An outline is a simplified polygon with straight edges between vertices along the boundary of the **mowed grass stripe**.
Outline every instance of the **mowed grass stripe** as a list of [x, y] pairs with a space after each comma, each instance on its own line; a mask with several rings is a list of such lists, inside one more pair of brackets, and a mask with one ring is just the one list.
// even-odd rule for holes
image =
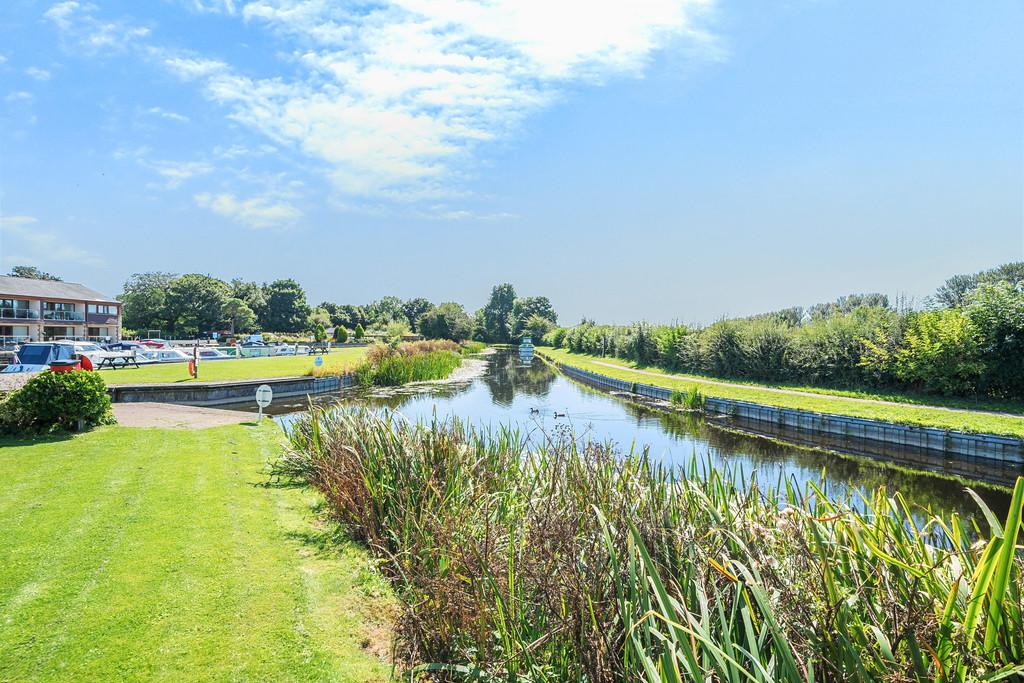
[[138, 368], [126, 368], [114, 370], [101, 370], [100, 374], [108, 385], [167, 383], [184, 383], [228, 381], [295, 376], [340, 374], [354, 369], [366, 355], [367, 347], [335, 349], [325, 356], [320, 367], [315, 366], [316, 357], [307, 355], [200, 361], [198, 380], [189, 376], [187, 363], [148, 364]]
[[[0, 637], [0, 672], [13, 679], [44, 680], [145, 678], [151, 680], [385, 680], [390, 669], [360, 647], [367, 635], [365, 616], [387, 611], [363, 592], [359, 580], [368, 558], [354, 546], [326, 553], [311, 579], [309, 550], [301, 544], [302, 533], [316, 534], [309, 490], [263, 488], [262, 464], [281, 442], [273, 426], [256, 428], [243, 426], [191, 431], [106, 428], [67, 441], [24, 445], [3, 444], [0, 462], [16, 485], [22, 476], [35, 483], [0, 495], [6, 507], [19, 512], [18, 524], [6, 527], [0, 549], [0, 601], [3, 627]], [[344, 622], [349, 637], [340, 638], [309, 596], [359, 617]], [[49, 490], [38, 490], [41, 469], [53, 480]]]

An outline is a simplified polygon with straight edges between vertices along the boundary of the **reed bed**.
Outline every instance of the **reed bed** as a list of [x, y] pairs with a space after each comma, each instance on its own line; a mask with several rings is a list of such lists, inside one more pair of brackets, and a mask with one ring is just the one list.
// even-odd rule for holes
[[878, 490], [866, 501], [829, 501], [813, 484], [799, 490], [786, 481], [767, 489], [694, 459], [685, 469], [666, 469], [642, 452], [622, 452], [566, 434], [548, 435], [540, 447], [513, 428], [478, 431], [455, 418], [414, 425], [392, 413], [314, 407], [290, 429], [288, 452], [271, 466], [273, 476], [301, 479], [323, 491], [336, 517], [378, 556], [407, 608], [400, 624], [400, 657], [411, 675], [443, 680], [580, 681], [956, 681], [1013, 679], [1024, 671], [1024, 631], [1021, 583], [1024, 561], [1017, 543], [1024, 500], [1024, 478], [1018, 480], [1006, 520], [1000, 522], [979, 498], [981, 524], [916, 509], [898, 493]]
[[355, 373], [361, 385], [396, 386], [416, 381], [425, 381], [445, 378], [461, 364], [462, 348], [456, 343], [445, 339], [402, 343], [394, 347], [384, 344], [375, 344], [368, 349], [365, 362], [356, 369]]

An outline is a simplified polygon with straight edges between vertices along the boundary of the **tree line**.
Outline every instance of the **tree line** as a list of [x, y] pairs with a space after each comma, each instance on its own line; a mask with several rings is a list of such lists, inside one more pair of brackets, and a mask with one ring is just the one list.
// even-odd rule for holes
[[460, 302], [433, 303], [421, 297], [406, 300], [393, 296], [386, 296], [365, 305], [343, 304], [325, 301], [314, 307], [308, 304], [304, 289], [294, 279], [280, 279], [266, 284], [237, 279], [228, 282], [203, 274], [176, 274], [164, 272], [134, 273], [125, 283], [119, 299], [123, 304], [123, 326], [136, 331], [159, 330], [170, 336], [192, 336], [211, 331], [296, 333], [309, 333], [318, 337], [333, 326], [335, 341], [346, 341], [350, 334], [358, 338], [369, 332], [378, 332], [392, 338], [416, 332], [427, 338], [459, 341], [474, 339], [493, 343], [515, 341], [527, 333], [539, 338], [557, 324], [557, 316], [548, 297], [518, 297], [513, 286], [507, 283], [495, 286], [487, 304], [471, 316]]
[[1024, 262], [1014, 262], [981, 272], [949, 278], [919, 310], [880, 294], [856, 294], [807, 308], [795, 307], [750, 317], [720, 320], [708, 326], [656, 325], [640, 322], [627, 325], [601, 325], [586, 319], [574, 327], [551, 329], [541, 342], [575, 352], [621, 358], [674, 371], [740, 379], [846, 387], [887, 387], [958, 396], [1024, 399]]

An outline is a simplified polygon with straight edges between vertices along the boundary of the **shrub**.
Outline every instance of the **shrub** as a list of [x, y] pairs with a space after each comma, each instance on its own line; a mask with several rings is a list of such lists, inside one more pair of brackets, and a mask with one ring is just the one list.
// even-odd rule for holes
[[334, 328], [334, 341], [338, 343], [345, 344], [348, 340], [348, 330], [343, 326], [339, 325]]
[[97, 373], [82, 371], [59, 373], [45, 371], [32, 379], [10, 395], [0, 405], [0, 429], [8, 433], [42, 433], [54, 429], [75, 430], [81, 425], [87, 427], [113, 422], [110, 399], [103, 380]]
[[361, 323], [357, 323], [354, 330], [354, 336], [357, 341], [363, 339], [365, 335], [365, 331]]

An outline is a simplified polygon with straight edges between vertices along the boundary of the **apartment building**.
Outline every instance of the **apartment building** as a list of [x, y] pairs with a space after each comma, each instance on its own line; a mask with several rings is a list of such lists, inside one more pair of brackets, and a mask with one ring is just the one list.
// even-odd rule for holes
[[112, 298], [77, 283], [0, 276], [0, 343], [5, 345], [27, 341], [46, 341], [62, 339], [86, 339], [96, 341], [119, 340], [121, 329], [121, 304]]

